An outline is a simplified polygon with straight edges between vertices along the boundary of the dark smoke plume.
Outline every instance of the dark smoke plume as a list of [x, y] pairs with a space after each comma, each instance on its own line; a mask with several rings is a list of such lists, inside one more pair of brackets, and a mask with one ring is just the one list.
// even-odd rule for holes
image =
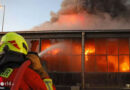
[[[130, 27], [130, 0], [63, 0], [62, 4], [61, 5], [61, 9], [56, 13], [51, 12], [51, 20], [45, 23], [41, 24], [41, 25], [34, 28], [32, 29], [37, 30], [62, 30], [79, 29], [86, 29], [84, 30], [91, 29], [129, 29]], [[73, 15], [71, 14], [76, 14], [84, 17], [85, 19], [84, 23], [85, 23], [86, 26], [79, 25], [82, 23], [77, 22], [77, 25], [71, 25], [71, 27], [66, 26], [66, 24], [62, 23], [62, 25], [60, 25], [56, 22], [59, 22], [63, 17], [61, 16]]]
[[129, 12], [129, 10], [128, 10], [126, 5], [127, 1], [128, 0], [64, 0], [62, 4], [62, 7], [60, 11], [59, 12], [60, 14], [64, 14], [79, 13], [85, 11], [92, 14], [103, 13], [107, 13], [111, 15], [113, 17], [115, 17], [120, 16]]
[[86, 0], [86, 10], [89, 12], [95, 14], [93, 13], [100, 12], [104, 12], [109, 14], [113, 17], [119, 16], [126, 13], [127, 11], [127, 7], [125, 6], [126, 0]]

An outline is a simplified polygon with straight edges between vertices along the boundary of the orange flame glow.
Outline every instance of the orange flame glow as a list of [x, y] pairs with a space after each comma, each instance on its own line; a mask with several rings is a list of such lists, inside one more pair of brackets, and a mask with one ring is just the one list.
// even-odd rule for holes
[[86, 50], [85, 49], [85, 53], [86, 57], [85, 60], [88, 61], [88, 56], [86, 55], [90, 54], [95, 53], [95, 48], [90, 48]]
[[123, 72], [128, 72], [129, 70], [129, 57], [123, 57], [125, 58], [121, 58], [123, 59], [120, 65], [120, 71]]
[[129, 68], [128, 63], [125, 62], [121, 64], [121, 71], [124, 72], [129, 71]]
[[[55, 48], [50, 51], [49, 51], [46, 53], [50, 55], [48, 57], [44, 57], [44, 59], [50, 64], [48, 64], [50, 68], [50, 70], [54, 70], [59, 68], [59, 60], [62, 60], [63, 61], [63, 65], [62, 65], [63, 67], [59, 70], [66, 71], [79, 71], [81, 70], [80, 66], [81, 68], [81, 43], [79, 42], [75, 42], [71, 43], [67, 42], [67, 48]], [[95, 63], [95, 59], [96, 61], [96, 62], [98, 66], [96, 66], [100, 69], [104, 69], [102, 71], [107, 70], [103, 68], [107, 68], [107, 64], [108, 66], [108, 72], [129, 72], [130, 68], [129, 67], [130, 62], [129, 61], [129, 56], [123, 55], [125, 56], [121, 55], [108, 55], [110, 54], [106, 55], [101, 55], [101, 57], [100, 57], [97, 55], [95, 55], [95, 52], [98, 53], [94, 50], [96, 50], [95, 46], [91, 41], [91, 43], [86, 42], [87, 44], [85, 45], [87, 45], [85, 49], [85, 61], [86, 61], [85, 63], [87, 64], [85, 68], [94, 68], [93, 63]], [[44, 40], [42, 46], [42, 50], [44, 50], [48, 48], [53, 45], [49, 40]], [[74, 64], [72, 62], [73, 60]], [[113, 48], [115, 48], [114, 46]], [[111, 50], [113, 50], [112, 48]]]
[[60, 51], [59, 47], [58, 49], [55, 49], [52, 51], [52, 55], [55, 55], [59, 53]]
[[85, 23], [84, 24], [85, 20], [85, 17], [83, 15], [77, 14], [72, 14], [70, 15], [61, 15], [58, 22], [59, 24], [63, 24], [69, 26], [76, 25], [78, 23], [82, 25], [83, 27]]

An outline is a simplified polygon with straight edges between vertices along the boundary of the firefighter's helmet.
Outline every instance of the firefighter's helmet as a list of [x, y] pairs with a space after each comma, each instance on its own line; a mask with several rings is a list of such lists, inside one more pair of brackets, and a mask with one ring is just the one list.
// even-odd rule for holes
[[2, 36], [0, 44], [0, 52], [3, 52], [4, 47], [7, 45], [9, 49], [9, 50], [14, 51], [20, 53], [22, 53], [26, 55], [28, 52], [28, 47], [27, 43], [24, 38], [20, 35], [16, 33], [12, 32], [10, 32], [8, 33], [3, 36]]

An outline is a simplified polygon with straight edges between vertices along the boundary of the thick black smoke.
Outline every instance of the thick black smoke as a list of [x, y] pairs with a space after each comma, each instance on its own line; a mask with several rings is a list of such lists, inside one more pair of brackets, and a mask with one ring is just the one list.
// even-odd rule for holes
[[129, 1], [127, 0], [64, 0], [62, 4], [62, 7], [60, 11], [58, 11], [62, 14], [81, 13], [79, 12], [85, 11], [92, 14], [104, 13], [108, 13], [109, 14], [113, 17], [115, 17], [123, 15], [128, 13], [129, 11], [127, 5], [126, 7], [126, 3]]
[[127, 12], [127, 8], [125, 4], [126, 2], [126, 0], [86, 0], [85, 5], [86, 5], [85, 9], [89, 12], [95, 14], [93, 13], [99, 12], [103, 12], [108, 13], [113, 17], [119, 16], [125, 14]]

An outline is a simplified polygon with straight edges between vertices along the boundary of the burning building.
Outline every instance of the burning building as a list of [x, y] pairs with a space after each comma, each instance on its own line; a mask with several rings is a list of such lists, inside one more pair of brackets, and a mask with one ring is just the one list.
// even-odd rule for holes
[[68, 31], [54, 31], [24, 32], [18, 32], [25, 37], [28, 42], [31, 51], [35, 51], [40, 53], [39, 54], [41, 58], [41, 62], [43, 62], [43, 66], [45, 66], [47, 71], [48, 71], [53, 79], [56, 86], [58, 90], [72, 90], [72, 88], [77, 88], [84, 87], [88, 89], [94, 89], [98, 90], [105, 89], [103, 88], [113, 90], [117, 89], [128, 88], [130, 83], [130, 55], [130, 38], [130, 31], [128, 30], [74, 30], [70, 31], [66, 30]]
[[39, 52], [40, 58], [41, 56], [41, 61], [48, 71], [53, 79], [56, 86], [58, 90], [75, 90], [81, 88], [85, 88], [88, 90], [117, 90], [125, 88], [130, 88], [130, 29], [130, 16], [129, 18], [130, 7], [129, 9], [130, 4], [129, 0], [63, 0], [63, 2], [59, 11], [60, 12], [54, 13], [52, 11], [51, 16], [52, 16], [51, 20], [38, 26], [33, 28], [34, 31], [22, 32], [18, 32], [26, 38], [30, 47], [30, 51], [34, 51]]

